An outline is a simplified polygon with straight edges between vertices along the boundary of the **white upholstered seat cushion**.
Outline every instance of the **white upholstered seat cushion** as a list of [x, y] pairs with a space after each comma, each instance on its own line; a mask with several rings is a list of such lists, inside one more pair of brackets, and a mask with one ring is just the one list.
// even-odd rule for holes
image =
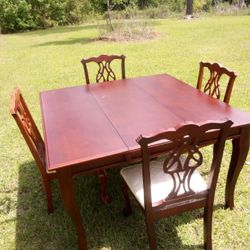
[[[152, 204], [159, 202], [168, 196], [168, 194], [172, 191], [173, 185], [173, 181], [172, 176], [163, 172], [163, 163], [164, 159], [159, 159], [151, 161], [150, 165], [151, 187]], [[144, 194], [143, 185], [142, 168], [142, 164], [135, 164], [137, 165], [130, 166], [122, 169], [120, 172], [121, 175], [127, 184], [131, 191], [144, 208]], [[206, 190], [207, 186], [206, 182], [197, 170], [195, 170], [192, 176], [190, 181], [190, 185], [191, 189], [195, 192], [200, 192]], [[183, 194], [184, 190], [182, 185], [177, 195]]]

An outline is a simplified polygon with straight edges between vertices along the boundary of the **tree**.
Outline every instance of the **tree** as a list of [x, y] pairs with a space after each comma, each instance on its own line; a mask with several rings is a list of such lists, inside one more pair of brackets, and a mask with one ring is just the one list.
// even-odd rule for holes
[[186, 15], [193, 15], [193, 0], [186, 0]]
[[110, 10], [110, 2], [111, 1], [107, 0], [107, 18], [108, 16], [107, 22], [110, 27], [112, 31], [114, 30], [111, 19]]
[[148, 5], [149, 1], [147, 0], [138, 0], [138, 5], [140, 9], [145, 9]]

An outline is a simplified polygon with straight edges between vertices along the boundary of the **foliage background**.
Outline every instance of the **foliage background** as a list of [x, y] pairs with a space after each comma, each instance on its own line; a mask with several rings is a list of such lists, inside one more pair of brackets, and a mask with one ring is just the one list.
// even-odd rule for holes
[[[107, 0], [0, 0], [0, 25], [2, 33], [7, 33], [25, 30], [31, 30], [41, 28], [46, 28], [61, 25], [81, 23], [107, 11]], [[183, 12], [185, 6], [186, 0], [110, 0], [110, 9], [114, 11], [123, 11], [128, 12], [132, 9], [135, 10], [148, 8], [152, 10], [148, 12], [148, 17], [156, 17], [161, 18], [167, 16], [173, 12]], [[232, 4], [235, 6], [242, 7], [240, 3], [245, 0], [193, 0], [193, 8], [195, 12], [204, 11], [209, 11], [213, 6], [217, 6], [224, 3]], [[163, 16], [161, 9], [163, 9], [165, 14]], [[247, 5], [250, 1], [250, 0], [246, 0]], [[157, 9], [157, 11], [152, 9]]]

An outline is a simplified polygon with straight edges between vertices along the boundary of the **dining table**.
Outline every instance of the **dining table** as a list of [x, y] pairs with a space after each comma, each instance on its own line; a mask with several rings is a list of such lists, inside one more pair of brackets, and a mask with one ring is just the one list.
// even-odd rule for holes
[[[168, 74], [157, 74], [159, 75], [146, 76], [100, 83], [76, 86], [40, 92], [40, 100], [46, 155], [46, 166], [48, 172], [56, 172], [63, 203], [76, 228], [80, 249], [87, 249], [87, 239], [82, 218], [76, 201], [74, 179], [76, 175], [117, 167], [141, 161], [141, 154], [140, 147], [136, 140], [139, 135], [148, 135], [172, 128], [187, 122], [202, 123], [209, 121], [219, 121], [232, 120], [233, 124], [229, 131], [228, 138], [232, 143], [232, 152], [226, 181], [225, 196], [225, 208], [234, 208], [234, 192], [237, 179], [247, 157], [249, 148], [250, 122], [250, 114], [242, 111], [206, 94], [186, 83]], [[214, 133], [204, 135], [202, 142], [205, 146], [214, 143]], [[161, 149], [165, 151], [164, 147], [152, 147], [151, 156], [161, 154]]]

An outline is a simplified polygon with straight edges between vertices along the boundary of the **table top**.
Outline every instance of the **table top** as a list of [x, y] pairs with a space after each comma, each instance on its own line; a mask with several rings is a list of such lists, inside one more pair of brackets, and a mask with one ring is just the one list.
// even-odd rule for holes
[[49, 171], [68, 166], [114, 156], [128, 154], [130, 151], [139, 150], [139, 146], [136, 142], [136, 138], [141, 134], [145, 135], [154, 133], [160, 130], [175, 127], [184, 122], [204, 122], [208, 120], [224, 120], [231, 119], [234, 123], [234, 127], [247, 125], [250, 124], [250, 114], [238, 110], [223, 102], [211, 97], [179, 80], [167, 74], [158, 75], [93, 84], [79, 86], [41, 92], [40, 96], [47, 161], [47, 168]]

